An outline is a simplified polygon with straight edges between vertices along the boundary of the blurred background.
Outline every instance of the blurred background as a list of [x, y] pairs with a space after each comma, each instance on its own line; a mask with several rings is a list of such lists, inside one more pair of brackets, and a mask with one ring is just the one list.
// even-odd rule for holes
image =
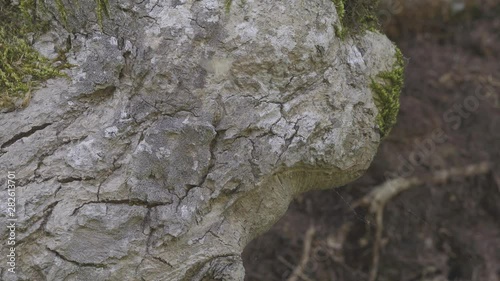
[[[379, 15], [382, 29], [401, 49], [406, 59], [405, 87], [401, 95], [401, 107], [397, 124], [381, 146], [373, 163], [365, 175], [354, 183], [336, 189], [307, 193], [296, 198], [283, 218], [269, 231], [248, 245], [243, 255], [248, 281], [297, 280], [383, 281], [500, 281], [500, 0], [380, 0]], [[398, 192], [385, 192], [383, 183], [394, 182]], [[378, 195], [382, 198], [379, 205], [370, 205], [369, 200]]]

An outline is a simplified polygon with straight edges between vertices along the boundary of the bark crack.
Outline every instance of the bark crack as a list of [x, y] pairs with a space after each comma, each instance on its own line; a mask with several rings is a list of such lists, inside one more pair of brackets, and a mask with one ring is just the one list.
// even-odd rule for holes
[[44, 123], [44, 124], [36, 126], [31, 127], [31, 129], [27, 131], [17, 134], [7, 141], [0, 146], [0, 148], [4, 149], [18, 141], [24, 138], [28, 137], [32, 135], [38, 131], [42, 130], [54, 123]]
[[54, 254], [59, 258], [65, 261], [73, 264], [80, 267], [89, 267], [102, 268], [106, 268], [107, 266], [106, 264], [94, 263], [81, 263], [70, 259], [61, 254], [57, 251], [49, 248], [50, 247], [46, 247], [46, 249], [50, 252]]
[[168, 205], [172, 203], [152, 203], [145, 201], [134, 199], [124, 199], [122, 200], [109, 200], [93, 201], [89, 201], [84, 203], [75, 209], [70, 216], [73, 216], [78, 213], [79, 210], [86, 205], [91, 204], [120, 204], [132, 206], [142, 206], [146, 208], [151, 208], [159, 206]]
[[[32, 225], [36, 224], [36, 221], [40, 221], [41, 219], [41, 222], [37, 229], [36, 229], [31, 233], [27, 235], [23, 238], [17, 241], [17, 244], [21, 244], [29, 237], [33, 234], [41, 230], [45, 231], [45, 227], [55, 207], [60, 201], [55, 201], [49, 205], [42, 211], [42, 215], [39, 217], [35, 217], [29, 220], [26, 224], [27, 225]], [[23, 230], [25, 229], [21, 228], [19, 229], [25, 231]]]
[[174, 267], [174, 266], [165, 260], [159, 257], [154, 256], [150, 256], [154, 259], [162, 263], [167, 265], [172, 268]]

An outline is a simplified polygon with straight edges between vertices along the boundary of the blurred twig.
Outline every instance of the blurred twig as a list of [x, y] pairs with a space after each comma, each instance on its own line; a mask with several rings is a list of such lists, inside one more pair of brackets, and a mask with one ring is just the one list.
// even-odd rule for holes
[[316, 231], [314, 226], [310, 226], [305, 235], [304, 240], [302, 256], [300, 261], [298, 265], [294, 268], [287, 260], [282, 257], [277, 258], [288, 267], [293, 270], [292, 274], [288, 277], [287, 281], [298, 281], [300, 278], [306, 281], [311, 281], [311, 279], [306, 276], [303, 271], [309, 261], [312, 244], [313, 239]]
[[435, 184], [442, 184], [452, 178], [459, 177], [470, 177], [488, 173], [491, 169], [490, 163], [486, 162], [469, 165], [464, 167], [454, 168], [438, 171], [433, 173], [427, 177], [398, 178], [389, 180], [380, 185], [375, 187], [372, 191], [353, 204], [353, 208], [364, 206], [368, 206], [369, 212], [375, 215], [375, 240], [373, 245], [372, 264], [369, 275], [369, 281], [375, 281], [377, 277], [380, 257], [380, 251], [383, 229], [383, 214], [385, 206], [390, 200], [400, 193], [413, 187], [420, 186], [427, 182]]

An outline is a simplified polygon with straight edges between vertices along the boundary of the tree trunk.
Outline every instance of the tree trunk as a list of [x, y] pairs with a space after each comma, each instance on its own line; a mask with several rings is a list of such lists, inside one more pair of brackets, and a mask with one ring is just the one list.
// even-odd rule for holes
[[[334, 29], [340, 22], [333, 2], [329, 0], [293, 1], [181, 1], [106, 1], [80, 0], [77, 5], [63, 0], [66, 18], [61, 15], [60, 1], [49, 0], [46, 7], [53, 20], [51, 31], [35, 39], [35, 48], [44, 56], [52, 56], [67, 45], [68, 76], [47, 81], [37, 90], [26, 108], [0, 114], [0, 165], [2, 188], [2, 225], [7, 225], [7, 171], [15, 172], [16, 210], [15, 274], [3, 268], [1, 280], [244, 280], [244, 270], [240, 254], [249, 241], [271, 227], [285, 211], [294, 196], [305, 191], [344, 185], [361, 175], [370, 164], [380, 141], [376, 118], [378, 113], [370, 86], [377, 73], [391, 70], [395, 60], [395, 47], [384, 35], [369, 31], [340, 39]], [[1, 257], [9, 255], [7, 243], [11, 230], [1, 227]]]

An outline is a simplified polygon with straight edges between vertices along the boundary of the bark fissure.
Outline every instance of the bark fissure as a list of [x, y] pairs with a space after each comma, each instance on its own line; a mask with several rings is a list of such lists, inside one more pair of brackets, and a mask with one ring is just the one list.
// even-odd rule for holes
[[45, 123], [43, 124], [31, 127], [31, 129], [27, 131], [14, 135], [14, 137], [3, 143], [0, 147], [1, 148], [3, 149], [8, 147], [18, 141], [24, 138], [28, 137], [32, 135], [38, 131], [42, 130], [49, 126], [53, 124], [54, 123]]

